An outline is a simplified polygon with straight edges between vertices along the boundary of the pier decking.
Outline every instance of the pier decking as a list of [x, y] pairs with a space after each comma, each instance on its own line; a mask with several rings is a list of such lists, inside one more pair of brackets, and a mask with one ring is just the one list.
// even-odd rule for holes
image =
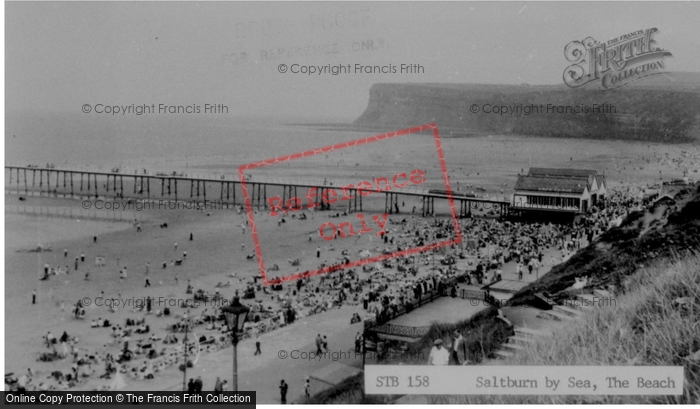
[[[93, 171], [42, 167], [5, 165], [6, 192], [20, 194], [34, 192], [61, 197], [108, 197], [121, 199], [176, 200], [201, 200], [203, 204], [215, 201], [232, 205], [243, 204], [245, 197], [244, 189], [249, 194], [250, 205], [259, 209], [268, 207], [268, 197], [274, 196], [270, 190], [274, 190], [282, 199], [283, 204], [293, 197], [298, 197], [297, 193], [315, 189], [314, 201], [319, 210], [331, 210], [331, 205], [323, 200], [325, 193], [328, 198], [328, 191], [339, 190], [339, 186], [313, 184], [298, 182], [278, 182], [249, 180], [243, 181], [224, 178], [189, 177], [175, 174], [129, 174], [116, 172]], [[426, 192], [412, 191], [389, 191], [373, 192], [373, 195], [385, 194], [384, 212], [390, 214], [399, 213], [398, 196], [422, 197], [421, 216], [435, 215], [435, 199], [448, 200], [448, 194]], [[469, 217], [473, 209], [481, 208], [496, 211], [501, 218], [507, 215], [510, 207], [510, 202], [502, 200], [452, 195], [453, 202], [459, 203], [458, 217]], [[338, 201], [335, 208], [355, 212], [363, 210], [362, 195], [358, 193], [358, 188], [346, 188], [354, 198], [345, 202]]]

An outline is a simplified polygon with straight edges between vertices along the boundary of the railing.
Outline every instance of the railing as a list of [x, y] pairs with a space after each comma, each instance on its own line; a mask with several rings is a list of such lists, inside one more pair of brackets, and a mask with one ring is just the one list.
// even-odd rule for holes
[[430, 331], [430, 326], [413, 327], [409, 326], [399, 325], [386, 323], [381, 325], [376, 326], [371, 329], [373, 332], [382, 334], [389, 335], [401, 336], [411, 338], [420, 338], [426, 335]]
[[468, 299], [485, 300], [485, 292], [476, 290], [470, 290], [462, 289], [461, 292], [461, 298], [464, 299]]
[[390, 314], [386, 308], [381, 315], [375, 320], [364, 320], [364, 329], [367, 330], [375, 331], [375, 328], [385, 325], [391, 325], [386, 323], [392, 320], [426, 304], [440, 297], [436, 289], [429, 293], [420, 295], [422, 296], [414, 303], [412, 303], [413, 307], [409, 309], [407, 306], [408, 304], [396, 307], [396, 311]]
[[524, 202], [518, 202], [516, 201], [510, 206], [514, 209], [543, 210], [569, 211], [577, 212], [580, 211], [580, 208], [575, 206], [547, 205], [541, 205]]
[[[211, 183], [224, 182], [241, 183], [238, 175], [234, 173], [222, 173], [206, 174], [187, 172], [189, 173], [166, 171], [148, 171], [144, 173], [142, 168], [127, 168], [116, 171], [107, 169], [101, 167], [81, 166], [61, 168], [54, 167], [19, 165], [5, 163], [5, 169], [24, 169], [36, 171], [65, 172], [92, 174], [100, 175], [100, 178], [113, 176], [128, 177], [143, 177], [169, 179], [197, 180]], [[249, 174], [246, 183], [275, 184], [293, 186], [315, 186], [331, 188], [358, 183], [357, 179], [342, 177], [334, 177], [316, 178], [304, 175], [303, 180], [281, 176], [265, 174], [253, 176]], [[498, 202], [505, 206], [510, 206], [504, 195], [500, 200], [497, 195], [477, 194], [473, 197], [459, 196], [462, 192], [454, 190], [453, 195], [454, 200], [484, 201]], [[433, 196], [442, 194], [436, 193], [430, 193], [430, 189], [416, 186], [407, 186], [396, 192], [417, 195]], [[8, 183], [5, 190], [10, 194], [10, 184]], [[21, 190], [23, 186], [16, 187]], [[30, 188], [27, 193], [31, 192]]]
[[[420, 296], [416, 302], [410, 304], [412, 308], [407, 308], [408, 304], [397, 307], [395, 312], [391, 314], [386, 313], [387, 310], [379, 317], [375, 320], [364, 320], [364, 331], [370, 331], [391, 335], [398, 335], [419, 338], [426, 334], [429, 327], [408, 327], [392, 324], [388, 324], [388, 322], [413, 310], [434, 301], [442, 296], [436, 289]], [[446, 289], [456, 282], [456, 277], [444, 283]], [[412, 332], [404, 328], [417, 328]], [[390, 332], [392, 328], [396, 329], [397, 333]], [[414, 334], [412, 335], [405, 335], [407, 334]]]

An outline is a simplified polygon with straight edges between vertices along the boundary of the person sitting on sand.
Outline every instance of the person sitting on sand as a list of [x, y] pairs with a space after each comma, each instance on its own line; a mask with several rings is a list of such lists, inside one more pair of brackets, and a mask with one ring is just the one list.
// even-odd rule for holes
[[46, 336], [47, 345], [49, 345], [56, 344], [57, 342], [56, 336], [52, 334], [51, 331], [49, 331]]

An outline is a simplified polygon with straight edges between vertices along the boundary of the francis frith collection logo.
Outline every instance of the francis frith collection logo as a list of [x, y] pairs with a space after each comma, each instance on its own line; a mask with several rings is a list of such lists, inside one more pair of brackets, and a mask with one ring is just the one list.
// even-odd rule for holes
[[620, 87], [638, 79], [663, 72], [665, 66], [664, 57], [673, 57], [670, 52], [657, 47], [653, 36], [658, 32], [657, 28], [649, 28], [620, 36], [605, 42], [601, 42], [589, 37], [581, 41], [573, 41], [565, 46], [565, 58], [573, 64], [566, 68], [563, 75], [564, 83], [573, 89], [586, 85], [599, 87], [603, 90], [610, 90]]

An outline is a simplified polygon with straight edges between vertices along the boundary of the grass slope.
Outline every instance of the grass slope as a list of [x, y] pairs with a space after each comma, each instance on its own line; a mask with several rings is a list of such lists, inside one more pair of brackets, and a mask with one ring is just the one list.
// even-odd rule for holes
[[540, 339], [537, 344], [504, 361], [504, 365], [601, 366], [683, 366], [685, 371], [684, 392], [682, 396], [593, 396], [587, 395], [565, 396], [458, 396], [429, 398], [429, 403], [474, 404], [482, 403], [557, 404], [590, 403], [627, 404], [635, 403], [676, 404], [700, 403], [700, 257], [697, 253], [684, 259], [663, 260], [641, 269], [624, 280], [622, 284], [624, 295], [616, 297], [616, 305], [598, 307], [582, 319], [567, 323], [551, 337]]

